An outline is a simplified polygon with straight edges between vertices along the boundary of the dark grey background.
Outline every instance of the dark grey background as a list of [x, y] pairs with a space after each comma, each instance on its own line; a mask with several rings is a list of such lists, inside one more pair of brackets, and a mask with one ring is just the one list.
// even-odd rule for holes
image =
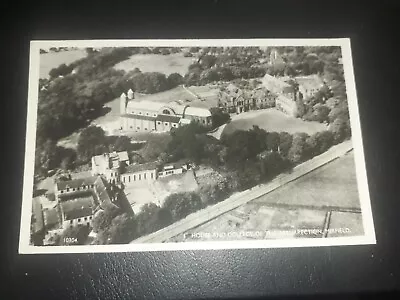
[[[2, 147], [2, 185], [1, 210], [2, 232], [4, 285], [12, 294], [3, 299], [162, 299], [237, 298], [263, 296], [336, 295], [343, 299], [343, 293], [350, 298], [357, 294], [368, 295], [399, 290], [400, 272], [398, 228], [399, 202], [398, 181], [399, 152], [396, 146], [400, 134], [397, 118], [399, 114], [399, 63], [396, 43], [399, 37], [396, 31], [399, 8], [388, 1], [378, 1], [371, 4], [354, 4], [349, 1], [210, 1], [153, 3], [149, 1], [121, 3], [117, 1], [86, 3], [70, 0], [22, 4], [15, 1], [2, 2], [2, 71]], [[42, 255], [18, 255], [18, 246], [24, 150], [29, 51], [29, 39], [143, 38], [258, 38], [290, 37], [348, 37], [352, 39], [353, 56], [370, 192], [378, 245], [366, 246], [256, 250], [195, 251], [139, 253]]]

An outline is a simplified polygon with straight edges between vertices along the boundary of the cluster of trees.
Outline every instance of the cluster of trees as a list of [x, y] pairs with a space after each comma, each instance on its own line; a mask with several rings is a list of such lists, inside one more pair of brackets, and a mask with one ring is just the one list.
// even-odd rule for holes
[[141, 236], [147, 235], [171, 224], [202, 208], [203, 204], [198, 194], [193, 192], [186, 192], [184, 193], [177, 193], [169, 195], [165, 200], [161, 207], [153, 203], [148, 203], [142, 206], [141, 211], [137, 214], [123, 212], [122, 210], [114, 206], [108, 206], [103, 210], [98, 212], [93, 219], [93, 231], [97, 234], [95, 244], [114, 244], [127, 243]]
[[42, 177], [47, 175], [49, 170], [53, 170], [59, 168], [65, 171], [71, 170], [80, 165], [89, 162], [92, 156], [115, 151], [127, 151], [131, 154], [131, 150], [138, 150], [136, 149], [142, 145], [138, 144], [132, 144], [130, 138], [126, 136], [107, 136], [102, 128], [95, 126], [89, 126], [81, 132], [80, 136], [79, 136], [77, 149], [67, 148], [57, 145], [56, 141], [49, 139], [42, 144], [38, 144], [36, 147], [35, 160], [35, 173]]
[[[220, 81], [230, 81], [237, 78], [254, 78], [261, 77], [265, 75], [265, 69], [260, 67], [246, 66], [226, 66], [218, 64], [217, 60], [214, 61], [215, 56], [207, 55], [202, 59], [200, 63], [195, 63], [190, 65], [188, 72], [184, 75], [185, 84], [189, 86], [194, 85], [202, 85], [213, 82]], [[210, 60], [209, 57], [214, 57]]]
[[148, 94], [156, 93], [171, 89], [183, 83], [183, 77], [178, 73], [173, 73], [167, 76], [165, 74], [157, 72], [141, 72], [137, 67], [135, 69], [127, 73], [123, 78], [124, 86], [126, 90], [130, 88], [138, 92]]
[[115, 64], [128, 58], [133, 54], [139, 53], [140, 48], [104, 48], [100, 51], [88, 51], [88, 56], [67, 65], [63, 64], [51, 70], [49, 80], [43, 80], [39, 81], [38, 128], [37, 135], [43, 139], [59, 139], [88, 124], [88, 122], [99, 116], [102, 112], [102, 108], [105, 103], [114, 99], [130, 88], [140, 93], [155, 93], [172, 88], [183, 82], [182, 75], [175, 73], [166, 77], [163, 73], [151, 72], [141, 72], [139, 68], [127, 73], [121, 70], [116, 70], [112, 68]]
[[[174, 73], [167, 76], [156, 72], [142, 73], [138, 68], [128, 73], [121, 70], [116, 70], [112, 68], [115, 64], [128, 58], [133, 54], [142, 53], [144, 48], [128, 47], [124, 48], [106, 48], [96, 51], [91, 48], [87, 48], [87, 57], [78, 60], [68, 65], [64, 64], [51, 70], [49, 79], [40, 79], [39, 84], [39, 91], [38, 111], [36, 160], [41, 172], [60, 165], [59, 153], [48, 154], [49, 150], [54, 149], [57, 140], [70, 134], [76, 130], [86, 126], [94, 119], [104, 113], [103, 105], [107, 102], [119, 97], [122, 92], [126, 92], [129, 88], [142, 93], [155, 93], [169, 89], [183, 83], [183, 78], [180, 74]], [[43, 168], [39, 162], [47, 161]], [[180, 49], [172, 48], [174, 52]], [[45, 158], [49, 155], [55, 158]]]

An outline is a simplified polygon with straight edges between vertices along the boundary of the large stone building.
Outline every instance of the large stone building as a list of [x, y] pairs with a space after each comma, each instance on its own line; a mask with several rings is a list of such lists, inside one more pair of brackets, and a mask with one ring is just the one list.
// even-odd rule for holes
[[262, 85], [271, 93], [276, 96], [276, 101], [275, 105], [276, 109], [280, 110], [287, 114], [291, 116], [296, 117], [297, 113], [296, 98], [296, 89], [290, 84], [280, 79], [270, 75], [266, 74], [262, 80]]
[[268, 92], [264, 87], [260, 86], [253, 89], [241, 89], [231, 83], [225, 88], [221, 89], [219, 96], [218, 107], [225, 112], [230, 113], [240, 113], [255, 109], [259, 109], [266, 108], [274, 106], [275, 102], [275, 96]]
[[117, 152], [107, 153], [95, 156], [92, 157], [91, 162], [92, 168], [91, 172], [92, 176], [101, 175], [105, 177], [108, 182], [112, 183], [116, 183], [120, 182], [120, 173], [124, 166], [130, 165], [130, 161], [126, 150], [121, 152]]
[[189, 165], [186, 161], [182, 161], [165, 165], [164, 166], [160, 163], [156, 162], [150, 162], [142, 164], [130, 164], [127, 152], [118, 152], [108, 153], [92, 157], [92, 175], [94, 176], [99, 175], [104, 176], [109, 183], [118, 184], [129, 185], [140, 182], [147, 181], [154, 181], [160, 177], [164, 177], [175, 174], [180, 174], [189, 169]]
[[304, 100], [314, 96], [325, 84], [323, 80], [318, 75], [300, 76], [291, 78], [289, 77], [278, 78], [267, 74], [263, 78], [262, 83], [265, 88], [273, 94], [276, 95], [276, 108], [291, 116], [296, 117], [297, 115], [297, 108], [296, 101], [297, 99]]
[[168, 131], [181, 125], [186, 125], [193, 121], [203, 125], [204, 126], [212, 126], [211, 114], [208, 108], [193, 107], [183, 101], [178, 99], [167, 103], [146, 100], [146, 96], [135, 98], [133, 91], [129, 90], [126, 94], [122, 92], [120, 99], [121, 129], [126, 131], [145, 132], [157, 131], [159, 132]]
[[100, 176], [93, 176], [84, 178], [65, 181], [60, 181], [55, 183], [55, 203], [49, 207], [43, 207], [36, 198], [34, 201], [35, 208], [33, 212], [35, 230], [33, 233], [37, 230], [39, 219], [43, 233], [43, 244], [48, 245], [55, 244], [57, 240], [62, 234], [65, 229], [77, 226], [86, 226], [90, 228], [92, 223], [93, 218], [97, 211], [104, 209], [107, 206], [112, 206], [119, 207], [116, 194], [112, 191], [112, 187]]
[[246, 97], [245, 92], [241, 89], [240, 89], [234, 84], [230, 83], [227, 87], [221, 89], [219, 95], [219, 99], [218, 106], [224, 111], [230, 113], [239, 113], [247, 111], [250, 109], [250, 102], [248, 97]]

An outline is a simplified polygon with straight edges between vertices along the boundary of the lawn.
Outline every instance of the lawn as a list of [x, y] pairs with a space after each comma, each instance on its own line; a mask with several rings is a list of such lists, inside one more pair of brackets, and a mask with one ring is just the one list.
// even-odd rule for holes
[[184, 57], [182, 53], [177, 53], [175, 54], [166, 55], [156, 54], [136, 54], [131, 56], [130, 58], [115, 65], [114, 68], [123, 70], [127, 72], [132, 70], [138, 68], [143, 72], [159, 72], [168, 75], [172, 73], [178, 73], [183, 76], [188, 70], [188, 66], [192, 64], [193, 58], [191, 57]]
[[294, 181], [287, 184], [270, 193], [263, 196], [253, 201], [252, 203], [267, 204], [275, 204], [289, 206], [293, 205], [308, 206], [319, 208], [338, 207], [343, 208], [360, 209], [360, 204], [355, 171], [354, 152], [350, 153], [331, 162]]
[[298, 132], [304, 132], [310, 135], [317, 132], [327, 129], [326, 125], [316, 122], [304, 121], [300, 119], [291, 117], [275, 109], [271, 108], [272, 109], [266, 109], [247, 112], [232, 116], [232, 121], [227, 125], [225, 127], [222, 134], [230, 134], [237, 130], [246, 130], [251, 129], [253, 125], [257, 125], [269, 132], [273, 131], [280, 132], [285, 131], [292, 134]]
[[86, 57], [87, 53], [84, 49], [77, 49], [73, 50], [64, 51], [56, 52], [52, 52], [40, 54], [40, 63], [39, 78], [48, 78], [49, 76], [48, 74], [51, 69], [55, 68], [64, 63], [68, 65], [73, 62], [84, 57]]

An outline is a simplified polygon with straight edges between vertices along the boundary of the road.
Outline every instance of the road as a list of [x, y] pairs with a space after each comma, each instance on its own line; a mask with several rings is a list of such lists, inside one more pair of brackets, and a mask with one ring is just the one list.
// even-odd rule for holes
[[259, 185], [250, 189], [233, 195], [227, 199], [215, 205], [206, 208], [194, 213], [179, 221], [171, 225], [151, 234], [137, 239], [130, 243], [160, 243], [168, 240], [191, 229], [207, 222], [221, 215], [264, 195], [316, 169], [335, 159], [344, 155], [353, 149], [352, 141], [346, 141], [342, 143], [334, 146], [324, 153], [295, 167], [290, 174], [285, 173], [280, 175], [268, 183]]

